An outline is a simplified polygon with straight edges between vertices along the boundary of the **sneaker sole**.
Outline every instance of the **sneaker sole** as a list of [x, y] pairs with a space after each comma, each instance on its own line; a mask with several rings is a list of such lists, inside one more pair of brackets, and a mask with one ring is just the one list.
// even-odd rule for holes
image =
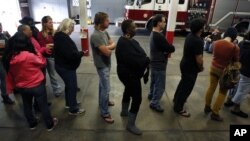
[[49, 132], [53, 131], [56, 126], [57, 126], [58, 122], [59, 122], [57, 118], [53, 118], [54, 125], [53, 126], [51, 129], [47, 129], [48, 133]]
[[84, 115], [85, 114], [85, 110], [82, 112], [73, 113], [69, 112], [68, 114], [74, 116], [80, 115]]

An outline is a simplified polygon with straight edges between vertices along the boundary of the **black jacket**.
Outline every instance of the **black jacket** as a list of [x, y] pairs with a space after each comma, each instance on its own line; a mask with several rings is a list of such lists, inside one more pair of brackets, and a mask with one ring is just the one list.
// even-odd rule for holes
[[147, 66], [148, 66], [150, 61], [146, 54], [137, 41], [133, 39], [128, 39], [124, 37], [120, 37], [117, 43], [116, 52], [115, 52], [117, 60], [117, 71], [118, 75], [121, 74], [129, 75], [133, 75], [137, 77], [142, 77]]
[[247, 77], [250, 77], [250, 41], [246, 40], [244, 41], [243, 41], [239, 44], [240, 48], [240, 56], [241, 68], [240, 70], [241, 74], [242, 74]]
[[80, 64], [81, 62], [81, 57], [83, 56], [83, 52], [79, 52], [73, 40], [66, 34], [62, 32], [59, 32], [55, 34], [54, 39], [54, 46], [55, 60], [55, 64], [61, 67], [71, 70], [76, 70]]
[[168, 43], [168, 42], [163, 34], [156, 32], [152, 31], [150, 35], [150, 50], [151, 68], [158, 70], [166, 70], [166, 67], [168, 59], [167, 54], [174, 52], [175, 50], [174, 46]]

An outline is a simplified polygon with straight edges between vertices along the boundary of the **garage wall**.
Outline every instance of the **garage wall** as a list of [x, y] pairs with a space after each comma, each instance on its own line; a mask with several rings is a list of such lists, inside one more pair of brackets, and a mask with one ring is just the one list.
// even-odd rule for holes
[[114, 23], [115, 19], [119, 17], [123, 17], [124, 13], [124, 8], [126, 1], [127, 0], [92, 0], [91, 14], [93, 18], [95, 14], [95, 13], [99, 12], [102, 11], [100, 12], [105, 12], [109, 14], [110, 22], [113, 23]]
[[80, 9], [78, 5], [77, 7], [72, 5], [72, 0], [67, 0], [69, 4], [70, 10], [69, 9], [70, 12], [69, 17], [76, 17], [76, 15], [79, 15], [80, 11]]
[[[123, 17], [124, 12], [124, 8], [126, 1], [127, 0], [91, 0], [91, 6], [89, 10], [88, 11], [88, 16], [91, 16], [92, 20], [93, 20], [95, 13], [99, 12], [100, 11], [105, 12], [109, 14], [110, 22], [112, 22], [113, 23], [115, 19], [119, 17]], [[72, 4], [71, 0], [69, 0], [70, 6], [70, 17], [74, 17], [80, 13], [80, 11], [79, 7], [72, 6]]]
[[21, 13], [20, 9], [19, 2], [18, 0], [13, 0], [6, 2], [6, 0], [0, 0], [0, 22], [1, 22], [3, 27], [3, 31], [8, 31], [12, 36], [17, 30], [17, 26], [19, 25], [19, 21], [21, 18]]
[[43, 16], [50, 15], [53, 19], [54, 22], [59, 22], [63, 20], [64, 18], [68, 18], [69, 16], [69, 14], [67, 0], [29, 0], [30, 6], [31, 15], [34, 19], [36, 21], [41, 21], [41, 19]]

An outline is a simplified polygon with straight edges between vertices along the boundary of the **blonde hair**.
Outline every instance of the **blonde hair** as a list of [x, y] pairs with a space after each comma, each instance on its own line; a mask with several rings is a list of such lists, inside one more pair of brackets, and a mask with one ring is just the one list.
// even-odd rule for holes
[[75, 23], [72, 19], [68, 18], [67, 18], [63, 20], [58, 27], [57, 32], [65, 32], [63, 33], [68, 34], [69, 33], [69, 29], [73, 27], [74, 27]]
[[54, 29], [52, 29], [48, 31], [46, 25], [47, 22], [48, 24], [49, 20], [51, 20], [53, 19], [49, 16], [44, 16], [41, 21], [42, 23], [42, 30], [41, 31], [44, 38], [47, 38], [48, 37], [48, 33], [50, 33], [53, 37], [55, 32]]

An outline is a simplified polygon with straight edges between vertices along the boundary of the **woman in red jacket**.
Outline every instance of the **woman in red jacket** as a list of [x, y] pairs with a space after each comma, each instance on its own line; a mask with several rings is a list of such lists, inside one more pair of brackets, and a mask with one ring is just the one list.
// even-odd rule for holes
[[[54, 31], [52, 18], [49, 16], [44, 16], [42, 19], [42, 29], [38, 34], [37, 38], [39, 43], [42, 47], [45, 47], [49, 45], [52, 46], [54, 46], [54, 42], [53, 38], [55, 31]], [[47, 60], [47, 66], [46, 66], [50, 79], [50, 80], [54, 95], [57, 97], [58, 97], [61, 95], [62, 91], [62, 89], [56, 77], [55, 65], [53, 49], [52, 47], [52, 54], [48, 55], [45, 56]]]
[[44, 75], [41, 69], [45, 67], [46, 63], [46, 59], [38, 52], [34, 48], [31, 42], [27, 36], [23, 33], [18, 32], [10, 39], [10, 43], [6, 51], [5, 57], [3, 59], [4, 66], [6, 70], [7, 74], [6, 83], [7, 81], [7, 92], [8, 94], [12, 92], [15, 87], [21, 94], [23, 102], [24, 112], [26, 118], [29, 124], [30, 129], [33, 130], [35, 129], [38, 123], [32, 111], [32, 101], [34, 96], [37, 101], [38, 105], [40, 109], [47, 127], [47, 130], [50, 131], [56, 126], [58, 122], [57, 118], [52, 118], [47, 104], [47, 97], [44, 80]]

